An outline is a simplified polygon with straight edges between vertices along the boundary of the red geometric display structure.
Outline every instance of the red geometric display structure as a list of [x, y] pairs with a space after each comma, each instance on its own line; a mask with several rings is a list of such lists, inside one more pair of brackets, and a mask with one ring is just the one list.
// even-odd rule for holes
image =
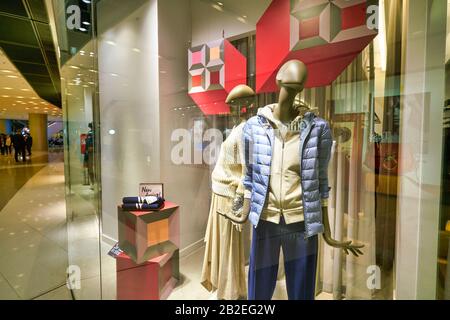
[[278, 91], [276, 84], [276, 73], [287, 60], [296, 59], [303, 61], [308, 67], [309, 75], [306, 87], [317, 87], [331, 84], [355, 58], [373, 39], [377, 35], [377, 30], [370, 30], [367, 26], [367, 8], [369, 3], [374, 4], [373, 0], [274, 0], [257, 23], [256, 48], [256, 67], [257, 71], [256, 86], [257, 93]]
[[163, 207], [157, 210], [147, 211], [127, 211], [118, 206], [118, 215], [119, 223], [118, 227], [119, 235], [119, 246], [122, 251], [134, 260], [137, 264], [144, 263], [150, 259], [178, 250], [180, 241], [179, 236], [179, 220], [180, 210], [179, 205], [166, 201]]
[[229, 106], [225, 102], [228, 93], [237, 85], [242, 84], [246, 84], [247, 76], [247, 60], [227, 39], [222, 39], [202, 45], [194, 47], [188, 50], [189, 70], [189, 94], [197, 105], [205, 115], [226, 114], [230, 112]]
[[179, 280], [180, 276], [179, 271], [179, 250], [174, 250], [163, 255], [152, 259], [140, 264], [135, 263], [131, 257], [123, 253], [117, 256], [116, 261], [117, 283], [116, 281], [117, 291], [117, 300], [163, 300], [167, 298], [174, 288]]

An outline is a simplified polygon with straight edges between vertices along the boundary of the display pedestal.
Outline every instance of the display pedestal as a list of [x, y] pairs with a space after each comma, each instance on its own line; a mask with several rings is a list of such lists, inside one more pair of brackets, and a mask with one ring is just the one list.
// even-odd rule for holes
[[179, 216], [180, 210], [178, 205], [170, 202], [165, 202], [164, 206], [158, 210], [138, 211], [124, 211], [120, 205], [118, 208], [119, 232], [119, 247], [123, 252], [116, 257], [117, 293], [117, 300], [157, 300], [166, 299], [178, 282], [179, 278]]
[[125, 211], [119, 205], [118, 209], [119, 229], [119, 247], [138, 264], [143, 263], [151, 259], [176, 250], [179, 248], [179, 206], [173, 203], [166, 201], [163, 207], [157, 210], [149, 211]]
[[129, 256], [123, 253], [117, 256], [116, 261], [117, 283], [116, 281], [117, 291], [117, 300], [161, 300], [166, 299], [175, 287], [179, 280], [179, 251], [177, 250], [171, 253], [168, 253], [140, 264], [136, 264]]

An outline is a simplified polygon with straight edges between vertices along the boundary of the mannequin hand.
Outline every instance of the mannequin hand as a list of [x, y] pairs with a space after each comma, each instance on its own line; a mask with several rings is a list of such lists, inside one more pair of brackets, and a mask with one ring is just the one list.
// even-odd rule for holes
[[339, 248], [343, 249], [346, 254], [349, 255], [350, 253], [357, 257], [361, 255], [363, 255], [363, 253], [360, 249], [364, 247], [364, 245], [359, 245], [355, 244], [354, 245], [352, 241], [346, 241], [342, 242], [332, 239], [331, 235], [328, 233], [324, 233], [323, 236], [325, 242], [329, 245], [335, 248]]
[[242, 211], [243, 207], [244, 199], [243, 195], [239, 194], [238, 194], [233, 198], [232, 205], [232, 211], [234, 215], [238, 217], [242, 215]]
[[244, 200], [242, 208], [242, 214], [248, 216], [250, 212], [251, 206], [250, 207], [251, 203], [251, 199], [244, 198]]
[[364, 247], [364, 245], [357, 245], [352, 243], [352, 241], [348, 241], [342, 242], [332, 239], [331, 235], [329, 219], [328, 214], [328, 208], [325, 206], [322, 207], [323, 216], [324, 230], [323, 237], [326, 243], [331, 246], [335, 248], [342, 248], [348, 256], [351, 252], [354, 256], [358, 257], [359, 255], [363, 255], [363, 253], [360, 249]]
[[[244, 200], [243, 195], [237, 194], [233, 200], [232, 205], [232, 209], [231, 211], [232, 215], [238, 218], [242, 217], [243, 211], [243, 204]], [[231, 219], [234, 229], [235, 227], [236, 231], [241, 232], [242, 230], [242, 224], [241, 224], [234, 222]]]

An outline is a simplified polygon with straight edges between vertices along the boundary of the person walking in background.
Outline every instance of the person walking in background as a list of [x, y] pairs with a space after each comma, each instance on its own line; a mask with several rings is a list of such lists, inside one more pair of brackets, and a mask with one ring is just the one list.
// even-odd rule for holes
[[89, 130], [87, 134], [86, 141], [85, 162], [86, 164], [88, 169], [89, 181], [90, 187], [93, 191], [94, 187], [95, 180], [94, 165], [94, 136], [93, 125], [94, 124], [90, 123], [88, 124]]
[[12, 154], [12, 142], [11, 135], [7, 135], [6, 138], [6, 143], [5, 141], [6, 149], [6, 154], [8, 155]]
[[25, 142], [26, 148], [28, 155], [29, 156], [31, 157], [32, 152], [31, 152], [33, 141], [33, 139], [30, 133], [29, 133], [27, 134], [26, 134], [25, 138]]
[[16, 133], [13, 137], [12, 141], [14, 148], [14, 152], [15, 162], [20, 162], [19, 157], [20, 155], [25, 163], [26, 159], [25, 148], [25, 141], [20, 129], [17, 129]]
[[6, 136], [4, 134], [0, 134], [0, 151], [1, 155], [5, 155], [6, 149]]

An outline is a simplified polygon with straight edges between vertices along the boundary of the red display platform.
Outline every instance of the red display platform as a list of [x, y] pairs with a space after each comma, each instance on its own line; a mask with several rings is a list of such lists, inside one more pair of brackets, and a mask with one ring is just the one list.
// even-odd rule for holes
[[171, 252], [147, 261], [141, 264], [136, 264], [131, 257], [123, 253], [116, 257], [116, 265], [117, 279], [116, 283], [117, 289], [117, 300], [165, 300], [179, 281], [179, 250]]
[[167, 253], [173, 252], [179, 248], [179, 206], [173, 203], [166, 201], [163, 207], [157, 210], [147, 211], [125, 211], [119, 205], [118, 209], [119, 231], [119, 246], [136, 264], [144, 263], [149, 260], [163, 255]]

